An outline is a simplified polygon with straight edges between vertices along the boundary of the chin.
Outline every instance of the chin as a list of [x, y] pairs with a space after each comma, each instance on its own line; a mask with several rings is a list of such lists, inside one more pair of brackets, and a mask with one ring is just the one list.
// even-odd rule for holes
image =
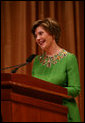
[[43, 50], [45, 50], [45, 48], [43, 47], [40, 48]]
[[42, 50], [45, 50], [46, 48], [46, 46], [40, 46]]

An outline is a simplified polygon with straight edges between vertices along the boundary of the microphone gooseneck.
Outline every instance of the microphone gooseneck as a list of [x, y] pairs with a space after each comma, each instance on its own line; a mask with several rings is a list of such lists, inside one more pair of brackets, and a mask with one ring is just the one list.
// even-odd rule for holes
[[27, 64], [33, 60], [36, 55], [37, 54], [33, 54], [26, 59], [26, 63], [20, 65], [11, 71], [11, 73], [16, 73], [17, 70], [21, 67]]
[[21, 67], [27, 64], [33, 60], [36, 55], [37, 54], [33, 54], [26, 59], [26, 63], [21, 64], [13, 66], [7, 67], [0, 69], [0, 71], [3, 70], [9, 69], [12, 68], [16, 68], [14, 69], [10, 72], [14, 73]]

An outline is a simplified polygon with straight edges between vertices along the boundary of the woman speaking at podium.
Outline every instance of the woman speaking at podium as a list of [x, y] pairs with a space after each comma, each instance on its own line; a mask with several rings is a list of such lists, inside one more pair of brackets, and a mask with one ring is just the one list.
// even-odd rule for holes
[[37, 43], [41, 48], [44, 51], [42, 55], [40, 55], [36, 56], [34, 60], [32, 72], [32, 76], [38, 78], [52, 83], [66, 88], [69, 96], [70, 94], [73, 98], [70, 100], [63, 100], [63, 105], [66, 105], [68, 108], [68, 122], [80, 122], [80, 116], [78, 107], [74, 98], [75, 97], [79, 95], [80, 91], [80, 82], [78, 66], [77, 60], [75, 55], [62, 48], [58, 45], [59, 38], [61, 33], [61, 29], [58, 23], [54, 20], [50, 18], [45, 18], [47, 19], [39, 20], [35, 21], [32, 28], [32, 32], [34, 36], [35, 40]]

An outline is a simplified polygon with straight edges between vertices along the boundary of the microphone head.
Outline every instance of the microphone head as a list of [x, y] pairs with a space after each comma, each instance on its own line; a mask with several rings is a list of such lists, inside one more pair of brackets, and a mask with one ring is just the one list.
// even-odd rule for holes
[[27, 62], [31, 62], [34, 58], [36, 55], [37, 54], [33, 54], [27, 58], [26, 61]]

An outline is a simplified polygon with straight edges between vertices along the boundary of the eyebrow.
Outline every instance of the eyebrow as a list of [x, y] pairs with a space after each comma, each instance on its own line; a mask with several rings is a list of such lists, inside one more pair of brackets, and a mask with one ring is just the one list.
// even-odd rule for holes
[[[38, 34], [43, 32], [44, 31], [39, 31]], [[36, 36], [36, 33], [35, 34]]]

